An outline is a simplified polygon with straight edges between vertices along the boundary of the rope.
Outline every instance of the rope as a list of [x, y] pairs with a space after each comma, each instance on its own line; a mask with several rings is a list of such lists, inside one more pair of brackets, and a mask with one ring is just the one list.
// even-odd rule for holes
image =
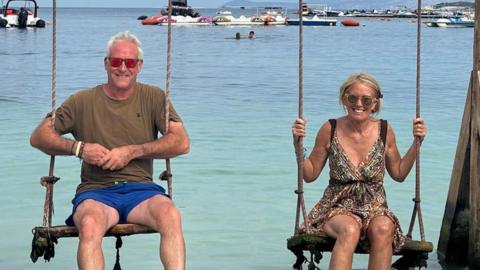
[[[407, 237], [411, 239], [416, 216], [418, 215], [420, 234], [421, 240], [425, 242], [424, 228], [420, 204], [421, 201], [420, 196], [420, 139], [416, 136], [415, 141], [416, 160], [415, 165], [416, 172], [415, 179], [415, 190], [414, 207], [407, 236]], [[420, 84], [421, 52], [421, 0], [418, 0], [417, 11], [417, 45], [416, 74], [416, 117], [419, 118], [420, 116]]]
[[[295, 143], [295, 149], [297, 164], [297, 189], [295, 192], [297, 195], [297, 205], [294, 235], [298, 235], [299, 231], [300, 219], [300, 212], [302, 213], [305, 227], [307, 234], [311, 232], [306, 217], [307, 217], [304, 200], [303, 189], [303, 167], [304, 157], [303, 138], [299, 138]], [[298, 118], [303, 118], [303, 19], [302, 12], [303, 0], [299, 0], [299, 7], [298, 11], [299, 19], [299, 51], [298, 74], [298, 88]]]
[[[46, 187], [46, 192], [44, 206], [43, 222], [43, 226], [51, 227], [52, 216], [54, 211], [53, 204], [53, 184], [60, 179], [53, 175], [54, 173], [55, 157], [53, 154], [50, 158], [49, 176], [41, 178], [41, 185]], [[53, 0], [52, 11], [52, 73], [51, 105], [52, 110], [51, 123], [52, 128], [54, 128], [56, 105], [56, 0]]]
[[[170, 89], [171, 67], [171, 58], [172, 36], [171, 24], [172, 10], [173, 10], [172, 5], [172, 1], [170, 0], [168, 2], [168, 20], [167, 43], [167, 62], [166, 73], [165, 106], [165, 135], [168, 131], [169, 127], [169, 110], [170, 104], [169, 106]], [[161, 174], [167, 177], [163, 178], [160, 177], [161, 180], [166, 178], [167, 182], [168, 190], [168, 194], [171, 199], [173, 198], [172, 187], [172, 176], [171, 172], [170, 159], [166, 158], [165, 160], [166, 164], [166, 172]]]
[[116, 246], [115, 244], [116, 252], [116, 260], [114, 265], [113, 270], [121, 270], [120, 259], [120, 252], [119, 254], [120, 248], [121, 248], [123, 243], [121, 238], [120, 236], [116, 236]]

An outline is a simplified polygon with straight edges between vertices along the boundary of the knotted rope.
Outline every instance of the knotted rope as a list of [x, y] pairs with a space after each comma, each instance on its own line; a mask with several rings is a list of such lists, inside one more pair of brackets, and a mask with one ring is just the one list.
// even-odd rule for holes
[[[415, 180], [415, 198], [413, 198], [414, 204], [412, 215], [408, 232], [406, 236], [411, 239], [416, 216], [418, 215], [419, 228], [421, 240], [425, 241], [423, 220], [422, 217], [420, 203], [421, 202], [420, 195], [420, 149], [421, 143], [419, 138], [415, 136], [415, 144], [416, 158], [415, 167], [416, 171]], [[417, 11], [417, 48], [416, 52], [417, 56], [416, 61], [416, 117], [419, 118], [420, 116], [420, 89], [421, 59], [421, 0], [418, 0]]]
[[[51, 221], [54, 210], [53, 207], [53, 184], [60, 179], [54, 176], [55, 157], [53, 154], [50, 158], [49, 175], [47, 176], [41, 177], [41, 185], [46, 187], [46, 193], [44, 207], [43, 226], [51, 227]], [[54, 127], [56, 106], [56, 0], [53, 0], [52, 11], [52, 52], [52, 72], [51, 105], [51, 125], [53, 129]]]
[[[302, 213], [306, 231], [308, 233], [310, 232], [309, 225], [306, 218], [307, 217], [304, 200], [303, 187], [303, 171], [304, 155], [303, 138], [301, 137], [295, 142], [295, 149], [297, 164], [297, 189], [295, 192], [297, 195], [297, 205], [295, 225], [294, 235], [299, 235], [300, 216], [300, 212]], [[299, 15], [299, 50], [298, 73], [298, 118], [303, 118], [303, 19], [302, 12], [303, 0], [299, 0], [299, 7], [298, 11]]]
[[[172, 9], [172, 4], [171, 0], [168, 0], [168, 19], [167, 42], [167, 57], [166, 76], [165, 99], [165, 135], [169, 129], [169, 110], [170, 106], [169, 102], [170, 94], [170, 87], [171, 69], [172, 33], [171, 25]], [[166, 164], [166, 171], [161, 174], [160, 179], [162, 180], [166, 180], [168, 188], [168, 194], [171, 199], [173, 198], [172, 187], [172, 176], [171, 172], [170, 159], [166, 158], [165, 160]]]

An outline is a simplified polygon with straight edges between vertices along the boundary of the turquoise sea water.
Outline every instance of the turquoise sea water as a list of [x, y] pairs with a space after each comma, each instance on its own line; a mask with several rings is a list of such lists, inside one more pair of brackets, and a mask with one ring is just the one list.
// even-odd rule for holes
[[[208, 27], [174, 27], [174, 35], [171, 96], [176, 109], [183, 118], [191, 140], [191, 153], [173, 160], [174, 198], [182, 213], [187, 250], [187, 269], [290, 269], [295, 258], [286, 248], [286, 240], [293, 232], [296, 202], [296, 165], [289, 126], [297, 114], [297, 82], [298, 28], [293, 26], [269, 27]], [[54, 260], [46, 264], [40, 261], [35, 264], [30, 263], [31, 228], [42, 223], [44, 188], [39, 185], [40, 177], [48, 174], [49, 157], [29, 146], [29, 135], [50, 108], [51, 72], [51, 26], [37, 30], [0, 29], [0, 62], [2, 68], [0, 94], [0, 212], [2, 216], [0, 239], [0, 269], [75, 269], [77, 239], [60, 239]], [[332, 27], [305, 27], [304, 70], [304, 113], [308, 120], [308, 134], [305, 144], [310, 152], [318, 128], [325, 120], [344, 114], [338, 103], [337, 93], [340, 82], [353, 72], [368, 71], [378, 78], [384, 90], [384, 107], [379, 116], [389, 120], [395, 131], [400, 150], [403, 154], [412, 142], [411, 121], [415, 114], [415, 77], [416, 25], [407, 20], [382, 21], [377, 19], [365, 20], [360, 28]], [[421, 112], [428, 126], [429, 132], [422, 148], [422, 208], [427, 240], [437, 244], [472, 64], [473, 29], [438, 29], [423, 27]], [[166, 27], [143, 26], [135, 19], [141, 15], [154, 15], [155, 9], [59, 9], [57, 43], [57, 85], [59, 103], [75, 91], [106, 81], [103, 63], [106, 41], [118, 31], [130, 30], [142, 40], [145, 53], [145, 62], [139, 81], [165, 86]], [[55, 185], [55, 209], [54, 224], [61, 224], [70, 212], [70, 201], [79, 182], [79, 161], [71, 157], [58, 157], [54, 174], [62, 179]], [[158, 269], [158, 235], [125, 237], [121, 255], [123, 269]], [[414, 195], [414, 172], [401, 185], [387, 178], [385, 182], [389, 204], [400, 220], [406, 233], [413, 206], [411, 199]], [[325, 170], [316, 182], [305, 185], [307, 211], [319, 199], [328, 180], [328, 175]], [[106, 238], [104, 242], [107, 269], [112, 269], [114, 260], [114, 239]], [[246, 34], [253, 29], [259, 38], [253, 40], [232, 40], [236, 32]], [[355, 255], [354, 269], [367, 268], [368, 256]], [[441, 269], [433, 252], [429, 261], [429, 269]], [[50, 9], [41, 9], [40, 15], [50, 21]], [[156, 161], [156, 173], [163, 171], [164, 161]], [[322, 269], [328, 266], [328, 253], [321, 263]], [[204, 10], [203, 15], [214, 14], [213, 10]]]

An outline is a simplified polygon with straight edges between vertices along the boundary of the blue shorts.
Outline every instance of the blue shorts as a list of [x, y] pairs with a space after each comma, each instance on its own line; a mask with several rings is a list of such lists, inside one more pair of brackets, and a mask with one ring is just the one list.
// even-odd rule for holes
[[87, 199], [92, 199], [107, 205], [117, 210], [119, 214], [119, 224], [127, 223], [127, 216], [133, 208], [142, 202], [156, 195], [166, 195], [164, 188], [154, 183], [125, 182], [121, 182], [111, 187], [91, 190], [76, 194], [72, 201], [73, 207], [72, 213], [65, 221], [66, 224], [70, 226], [74, 226], [73, 217], [76, 209], [80, 203]]

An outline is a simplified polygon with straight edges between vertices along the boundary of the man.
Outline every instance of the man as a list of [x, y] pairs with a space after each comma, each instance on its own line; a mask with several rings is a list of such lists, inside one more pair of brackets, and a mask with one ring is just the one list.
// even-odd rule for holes
[[[75, 225], [79, 232], [79, 243], [77, 257], [78, 269], [104, 269], [104, 261], [101, 245], [104, 233], [117, 223], [130, 223], [144, 225], [156, 230], [161, 234], [160, 257], [165, 269], [170, 270], [185, 269], [185, 248], [179, 211], [165, 194], [165, 190], [152, 182], [153, 158], [169, 158], [188, 153], [189, 149], [189, 140], [180, 118], [170, 103], [168, 132], [165, 132], [165, 93], [158, 88], [136, 82], [137, 75], [141, 71], [143, 63], [143, 54], [140, 41], [127, 31], [113, 36], [108, 43], [104, 65], [108, 79], [107, 83], [75, 93], [66, 100], [56, 112], [55, 123], [52, 128], [50, 114], [43, 120], [31, 136], [31, 145], [50, 155], [74, 155], [82, 159], [81, 182], [72, 201], [73, 209], [72, 215], [66, 220], [67, 225]], [[75, 142], [60, 136], [67, 133], [74, 135]], [[158, 132], [163, 133], [162, 137], [158, 139]]]

